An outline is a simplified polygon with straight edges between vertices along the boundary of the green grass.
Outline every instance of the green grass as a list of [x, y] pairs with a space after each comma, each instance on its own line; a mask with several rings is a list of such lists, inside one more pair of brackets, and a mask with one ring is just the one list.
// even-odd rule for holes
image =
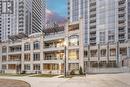
[[84, 75], [68, 75], [67, 77], [61, 76], [57, 78], [72, 78], [77, 76], [82, 77], [86, 76]]
[[75, 76], [72, 75], [70, 75], [66, 77], [64, 76], [57, 77], [60, 78], [71, 78]]
[[24, 76], [33, 75], [31, 74], [0, 74], [0, 76], [20, 76], [20, 77]]
[[58, 75], [46, 74], [40, 74], [31, 76], [32, 77], [53, 77]]

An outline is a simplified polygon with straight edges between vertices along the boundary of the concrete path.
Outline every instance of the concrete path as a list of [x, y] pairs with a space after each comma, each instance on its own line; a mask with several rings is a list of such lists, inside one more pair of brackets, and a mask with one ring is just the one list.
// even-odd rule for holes
[[86, 78], [85, 76], [83, 77], [64, 78], [56, 78], [58, 77], [47, 78], [37, 77], [39, 78], [35, 77], [0, 77], [0, 78], [13, 79], [22, 80], [27, 82], [31, 84], [31, 87], [130, 87], [130, 73], [127, 73], [123, 74], [106, 74], [90, 75], [86, 75]]

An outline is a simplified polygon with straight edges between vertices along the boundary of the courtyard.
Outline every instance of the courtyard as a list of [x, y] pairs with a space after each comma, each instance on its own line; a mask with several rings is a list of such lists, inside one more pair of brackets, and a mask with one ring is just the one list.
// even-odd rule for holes
[[[1, 81], [5, 81], [3, 79], [13, 80], [17, 81], [21, 80], [26, 82], [30, 84], [31, 86], [32, 87], [130, 87], [130, 73], [121, 73], [119, 74], [97, 74], [82, 76], [75, 76], [71, 78], [59, 78], [58, 76], [50, 77], [34, 77], [24, 76], [20, 77], [12, 76], [11, 77], [7, 76], [0, 76], [0, 87], [29, 87], [27, 86], [21, 85], [18, 83], [17, 82], [15, 83], [11, 83], [11, 82], [10, 80], [9, 82], [12, 85], [4, 85], [5, 83], [3, 82]], [[17, 83], [17, 84], [19, 84], [19, 86], [10, 86], [13, 85]], [[8, 84], [8, 82], [7, 83], [5, 84]]]

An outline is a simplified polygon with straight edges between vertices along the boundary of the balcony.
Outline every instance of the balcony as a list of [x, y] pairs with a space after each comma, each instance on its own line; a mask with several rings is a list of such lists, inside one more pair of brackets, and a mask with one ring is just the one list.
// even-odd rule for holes
[[21, 45], [17, 45], [15, 46], [10, 46], [9, 49], [9, 53], [15, 53], [23, 51], [22, 50], [22, 49]]
[[47, 49], [47, 47], [43, 49], [44, 52], [49, 51], [57, 51], [64, 50], [64, 47], [63, 46], [59, 47], [56, 47], [53, 46], [49, 47]]
[[119, 8], [126, 8], [125, 2], [124, 4], [119, 5]]
[[90, 3], [96, 3], [96, 0], [90, 0]]
[[125, 30], [119, 30], [119, 34], [125, 34]]
[[90, 23], [90, 28], [92, 26], [96, 26], [96, 22], [92, 23]]
[[96, 34], [90, 34], [90, 38], [96, 38]]
[[120, 17], [118, 18], [119, 22], [124, 21], [126, 21], [126, 18], [124, 17]]
[[126, 14], [126, 13], [125, 9], [119, 9], [118, 15], [119, 14]]
[[57, 39], [61, 39], [65, 37], [63, 30], [62, 32], [52, 33], [51, 33], [47, 35], [45, 35], [44, 41], [48, 41]]
[[120, 36], [119, 34], [119, 40], [125, 40], [125, 34], [121, 34]]
[[90, 40], [90, 44], [96, 44], [96, 40]]
[[90, 21], [95, 20], [96, 22], [96, 16], [92, 16], [94, 17], [90, 17]]
[[121, 5], [125, 3], [127, 1], [125, 0], [119, 0], [118, 4]]
[[69, 32], [79, 30], [80, 26], [79, 24], [73, 24], [68, 26], [68, 30]]
[[96, 4], [96, 0], [90, 0], [90, 6], [95, 6]]
[[119, 27], [122, 28], [120, 27], [125, 27], [126, 25], [126, 23], [121, 23], [117, 26]]
[[55, 57], [47, 57], [43, 60], [63, 60], [64, 58], [63, 57], [59, 58]]
[[45, 42], [44, 45], [44, 51], [53, 51], [60, 50], [64, 50], [64, 40], [62, 39], [58, 39], [60, 40], [49, 41]]

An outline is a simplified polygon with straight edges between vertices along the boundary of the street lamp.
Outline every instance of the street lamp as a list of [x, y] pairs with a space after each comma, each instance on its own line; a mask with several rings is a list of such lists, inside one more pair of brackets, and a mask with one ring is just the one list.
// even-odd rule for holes
[[66, 41], [64, 41], [64, 77], [67, 77], [67, 64], [66, 66], [67, 60], [66, 55], [67, 45]]

